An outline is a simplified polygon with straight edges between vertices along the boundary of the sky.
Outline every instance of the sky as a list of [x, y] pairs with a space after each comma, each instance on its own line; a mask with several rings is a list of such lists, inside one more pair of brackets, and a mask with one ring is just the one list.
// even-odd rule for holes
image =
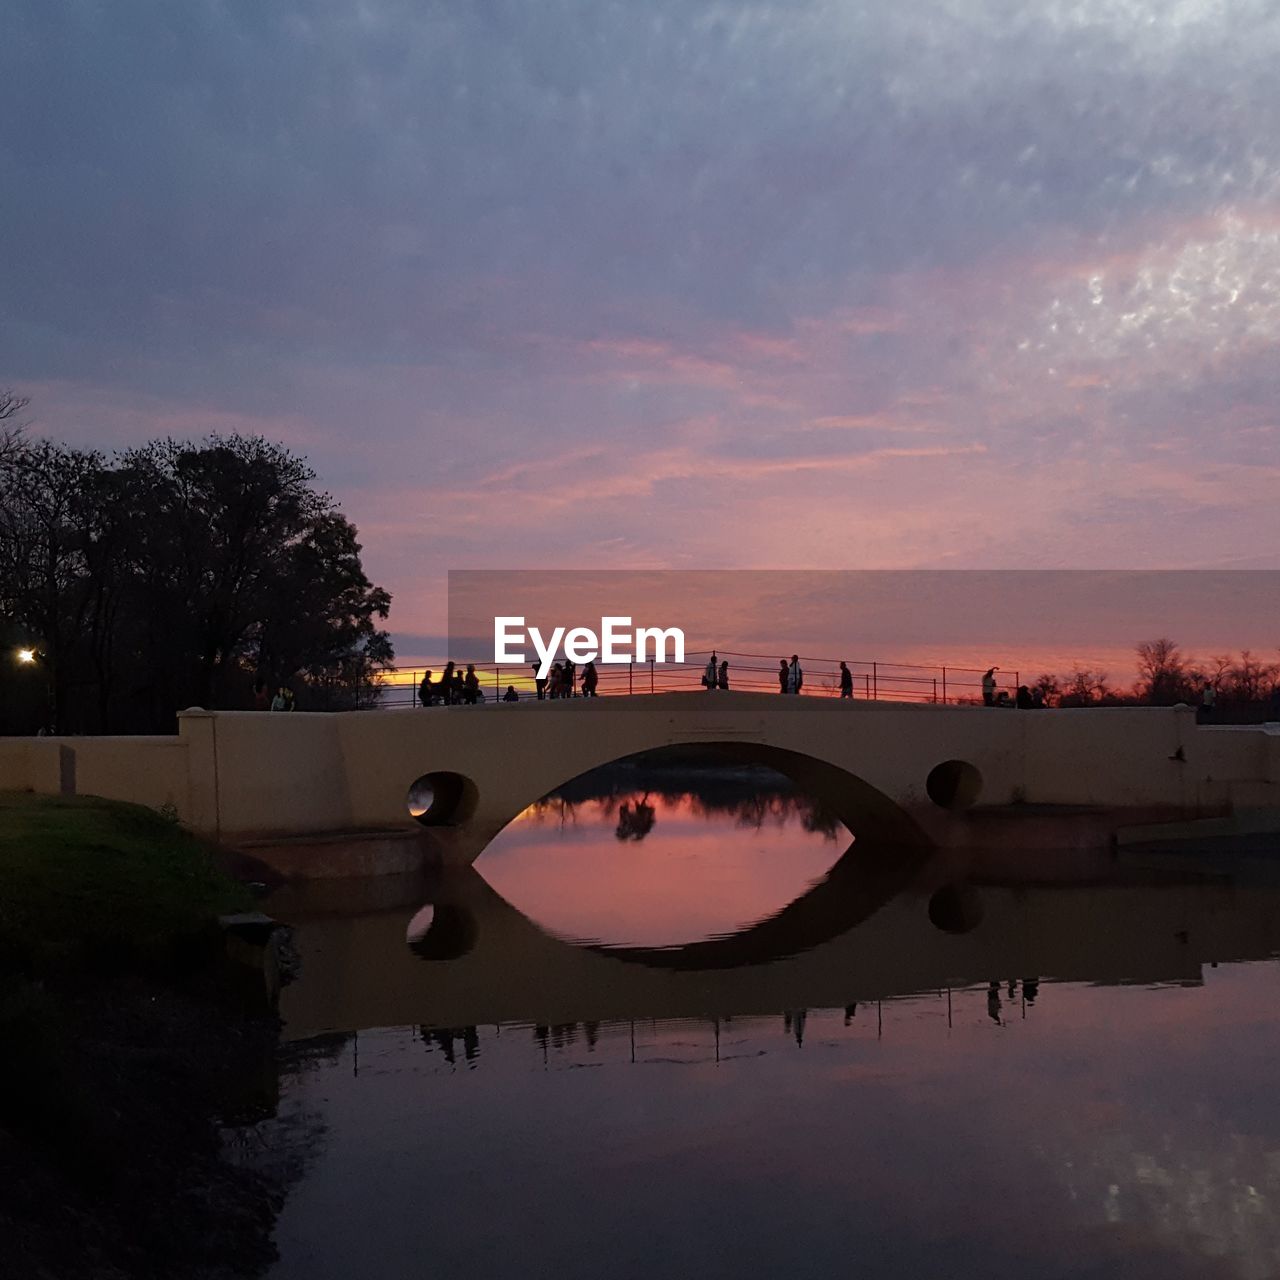
[[1266, 0], [921, 0], [908, 6], [846, 0], [440, 3], [423, 0], [63, 0], [7, 0], [0, 98], [0, 383], [29, 396], [33, 432], [111, 450], [157, 436], [256, 431], [305, 454], [361, 534], [367, 572], [394, 594], [391, 628], [406, 659], [445, 629], [445, 571], [480, 568], [1271, 568], [1280, 471], [1280, 155], [1280, 8]]
[[[1014, 672], [1068, 675], [1077, 667], [1108, 675], [1112, 686], [1129, 684], [1137, 675], [1136, 644], [1172, 636], [1185, 659], [1195, 662], [1245, 649], [1264, 664], [1280, 657], [1280, 574], [1273, 570], [720, 570], [633, 571], [613, 570], [455, 571], [448, 576], [449, 638], [417, 637], [420, 647], [497, 661], [499, 623], [506, 653], [535, 661], [557, 627], [584, 626], [599, 640], [610, 617], [620, 653], [635, 654], [637, 628], [679, 628], [693, 666], [682, 679], [693, 689], [710, 649], [730, 657], [739, 677], [748, 674], [741, 655], [757, 656], [755, 679], [773, 684], [779, 655], [803, 654], [814, 676], [833, 673], [839, 659], [853, 664], [859, 689], [873, 661], [950, 666], [958, 688], [967, 681], [977, 695], [978, 673], [993, 663], [1015, 682]], [[605, 671], [607, 685], [627, 682]], [[670, 641], [664, 641], [664, 661], [671, 661]]]

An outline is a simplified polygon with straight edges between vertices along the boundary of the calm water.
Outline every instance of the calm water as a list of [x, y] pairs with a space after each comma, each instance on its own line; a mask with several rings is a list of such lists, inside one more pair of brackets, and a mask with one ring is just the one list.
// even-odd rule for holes
[[670, 786], [583, 797], [530, 812], [500, 835], [471, 873], [436, 884], [321, 887], [278, 908], [297, 922], [304, 977], [286, 991], [281, 1123], [300, 1170], [277, 1223], [278, 1277], [628, 1276], [1270, 1277], [1280, 1274], [1280, 973], [1280, 881], [1267, 861], [1236, 862], [1210, 876], [1193, 860], [1058, 865], [1032, 854], [912, 861], [865, 847], [787, 794], [721, 784], [698, 798]]

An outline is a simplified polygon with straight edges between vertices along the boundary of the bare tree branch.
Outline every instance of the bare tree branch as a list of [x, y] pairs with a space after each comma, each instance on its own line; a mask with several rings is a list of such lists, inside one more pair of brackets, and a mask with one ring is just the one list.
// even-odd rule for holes
[[11, 389], [0, 387], [0, 463], [12, 456], [20, 446], [26, 423], [11, 421], [29, 405], [29, 397], [19, 395]]

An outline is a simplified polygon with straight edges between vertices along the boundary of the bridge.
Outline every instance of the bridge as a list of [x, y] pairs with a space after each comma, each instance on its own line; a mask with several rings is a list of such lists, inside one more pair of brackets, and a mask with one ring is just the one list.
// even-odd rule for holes
[[769, 765], [821, 800], [855, 835], [901, 846], [998, 845], [1016, 817], [1019, 847], [1103, 847], [1123, 828], [1192, 823], [1210, 832], [1268, 823], [1280, 812], [1280, 736], [1272, 725], [1233, 729], [1198, 726], [1192, 708], [1101, 708], [1033, 710], [791, 697], [751, 692], [688, 692], [655, 695], [341, 713], [183, 712], [174, 737], [0, 739], [0, 788], [104, 796], [169, 808], [193, 830], [233, 845], [293, 844], [295, 858], [286, 867], [302, 874], [348, 874], [398, 865], [391, 854], [367, 862], [326, 862], [325, 842], [358, 833], [402, 849], [405, 870], [422, 854], [404, 837], [418, 834], [448, 863], [471, 864], [498, 831], [540, 797], [590, 769], [654, 748], [695, 745], [729, 760]]

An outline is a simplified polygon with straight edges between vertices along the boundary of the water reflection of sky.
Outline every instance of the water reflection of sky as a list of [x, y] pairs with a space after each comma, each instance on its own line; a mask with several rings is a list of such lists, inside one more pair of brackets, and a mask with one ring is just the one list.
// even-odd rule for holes
[[[482, 854], [476, 875], [435, 887], [431, 903], [304, 916], [297, 935], [304, 977], [282, 1001], [293, 1058], [282, 1079], [282, 1112], [312, 1134], [302, 1174], [279, 1217], [277, 1280], [447, 1273], [575, 1278], [944, 1276], [951, 1280], [1192, 1280], [1266, 1280], [1280, 1274], [1280, 1017], [1280, 891], [1271, 865], [1217, 866], [1213, 877], [1119, 862], [1096, 882], [1055, 884], [1041, 861], [974, 881], [978, 924], [957, 935], [935, 928], [926, 908], [938, 872], [927, 866], [901, 890], [863, 843], [828, 876], [847, 844], [843, 828], [832, 839], [805, 804], [779, 791], [696, 799], [674, 788], [635, 793], [624, 788], [526, 812]], [[681, 971], [550, 939], [541, 931], [643, 947], [672, 946], [794, 916], [796, 938], [769, 958]], [[452, 922], [437, 947], [414, 950], [440, 911]]]
[[[797, 897], [825, 873], [847, 847], [848, 833], [832, 835], [805, 829], [806, 806], [783, 794], [758, 797], [731, 810], [710, 808], [693, 796], [635, 792], [604, 799], [586, 799], [572, 806], [555, 803], [529, 810], [499, 835], [481, 857], [477, 868], [496, 891], [544, 928], [562, 937], [631, 945], [668, 946], [729, 933], [773, 913]], [[642, 803], [653, 808], [652, 826], [637, 840], [627, 817]]]
[[288, 1107], [321, 1112], [328, 1129], [319, 1155], [286, 1206], [276, 1236], [284, 1254], [276, 1276], [412, 1275], [428, 1265], [478, 1275], [637, 1276], [714, 1275], [1010, 1277], [1270, 1277], [1280, 1271], [1280, 1102], [1273, 1087], [1273, 1065], [1280, 1050], [1280, 973], [1272, 962], [1212, 970], [1203, 988], [1042, 986], [1033, 1005], [1002, 997], [999, 1024], [991, 1019], [985, 987], [841, 1011], [811, 1011], [766, 1019], [475, 1029], [472, 1060], [411, 1028], [366, 1033], [287, 1083]]

